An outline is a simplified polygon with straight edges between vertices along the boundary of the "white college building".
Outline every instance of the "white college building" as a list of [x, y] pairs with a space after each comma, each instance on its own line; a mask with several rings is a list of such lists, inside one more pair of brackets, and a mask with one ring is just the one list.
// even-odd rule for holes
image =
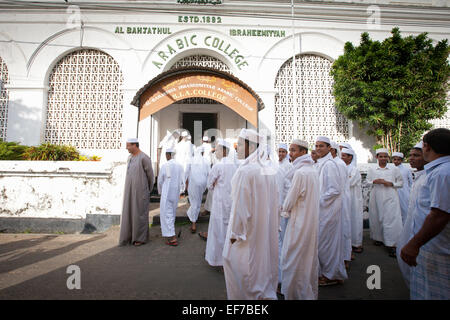
[[[141, 149], [151, 156], [157, 173], [158, 145], [166, 134], [177, 128], [189, 129], [195, 143], [199, 144], [203, 134], [234, 139], [240, 127], [255, 127], [268, 133], [272, 146], [280, 142], [288, 143], [294, 138], [303, 138], [312, 144], [317, 136], [325, 134], [337, 142], [350, 142], [358, 154], [358, 163], [372, 162], [374, 140], [336, 110], [332, 93], [333, 80], [329, 73], [332, 62], [342, 54], [347, 40], [358, 46], [362, 33], [367, 31], [372, 39], [381, 40], [388, 38], [393, 27], [398, 26], [404, 36], [426, 32], [434, 42], [450, 38], [450, 0], [311, 0], [307, 1], [275, 0], [244, 1], [232, 0], [172, 0], [156, 1], [106, 0], [98, 1], [29, 0], [0, 2], [0, 61], [1, 81], [0, 104], [0, 139], [34, 145], [47, 142], [73, 145], [86, 154], [94, 154], [113, 161], [123, 161], [128, 156], [124, 143], [128, 137], [139, 137]], [[450, 116], [435, 122], [437, 127], [450, 127]]]

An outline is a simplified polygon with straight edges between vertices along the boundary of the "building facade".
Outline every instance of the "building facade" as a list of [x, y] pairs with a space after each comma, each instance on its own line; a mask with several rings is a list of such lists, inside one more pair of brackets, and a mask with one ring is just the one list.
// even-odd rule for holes
[[[329, 73], [332, 64], [343, 52], [345, 42], [350, 41], [358, 46], [362, 32], [369, 32], [372, 39], [381, 40], [390, 36], [391, 28], [398, 26], [403, 35], [416, 35], [425, 31], [434, 42], [449, 38], [450, 31], [450, 0], [433, 0], [299, 1], [168, 0], [164, 1], [26, 1], [1, 1], [0, 6], [0, 66], [1, 76], [0, 109], [0, 139], [34, 145], [44, 142], [72, 144], [84, 153], [99, 155], [107, 159], [122, 160], [126, 158], [125, 141], [127, 137], [139, 137], [142, 150], [150, 155], [157, 171], [159, 142], [172, 130], [181, 128], [190, 130], [194, 143], [199, 144], [203, 134], [233, 139], [241, 127], [256, 127], [267, 132], [271, 143], [288, 142], [297, 137], [313, 143], [316, 136], [325, 135], [338, 142], [350, 142], [357, 152], [360, 163], [373, 161], [373, 139], [336, 110], [332, 93], [333, 80]], [[441, 127], [450, 127], [449, 114], [435, 123]]]

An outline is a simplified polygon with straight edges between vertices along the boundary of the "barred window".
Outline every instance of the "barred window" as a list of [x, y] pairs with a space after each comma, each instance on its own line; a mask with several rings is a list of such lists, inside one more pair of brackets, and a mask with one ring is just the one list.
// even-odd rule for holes
[[[292, 58], [283, 64], [278, 73], [275, 82], [275, 87], [278, 92], [275, 98], [275, 121], [276, 143], [289, 143], [295, 138], [300, 138], [313, 145], [317, 136], [326, 136], [338, 143], [349, 140], [349, 122], [336, 108], [334, 104], [334, 97], [332, 93], [333, 80], [330, 71], [332, 62], [325, 58], [315, 55], [305, 54], [296, 56], [295, 64], [297, 84], [297, 90], [294, 90], [293, 82], [293, 77]], [[297, 128], [298, 137], [293, 137]], [[298, 121], [294, 123], [296, 116]], [[296, 108], [296, 115], [294, 108]]]
[[107, 54], [97, 50], [83, 49], [69, 54], [64, 57], [56, 64], [49, 77], [49, 86], [45, 138], [46, 142], [58, 144], [69, 144], [81, 149], [121, 149], [122, 138], [123, 96], [122, 84], [123, 78], [119, 65], [113, 58]]
[[[170, 70], [183, 67], [194, 66], [209, 67], [221, 71], [225, 71], [231, 73], [230, 69], [225, 63], [218, 59], [211, 56], [205, 55], [192, 55], [179, 60], [170, 68]], [[177, 102], [179, 104], [218, 104], [218, 102], [214, 100], [202, 97], [195, 97], [191, 98], [187, 98]]]
[[8, 91], [5, 86], [5, 85], [9, 83], [8, 69], [4, 61], [0, 56], [0, 140], [5, 142], [6, 138], [7, 131], [8, 109], [9, 95]]

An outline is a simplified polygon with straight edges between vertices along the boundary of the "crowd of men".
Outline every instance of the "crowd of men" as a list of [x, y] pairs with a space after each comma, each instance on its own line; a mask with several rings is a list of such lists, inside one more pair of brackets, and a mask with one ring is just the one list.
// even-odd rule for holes
[[[289, 144], [278, 144], [278, 159], [273, 159], [265, 137], [253, 129], [242, 129], [235, 145], [223, 139], [217, 139], [212, 147], [207, 136], [202, 145], [195, 148], [186, 132], [179, 136], [169, 135], [162, 146], [164, 158], [158, 177], [158, 191], [161, 195], [160, 206], [161, 231], [167, 245], [178, 246], [174, 223], [180, 194], [187, 190], [190, 206], [187, 214], [192, 223], [190, 232], [195, 233], [204, 192], [208, 192], [205, 208], [210, 212], [208, 233], [198, 233], [201, 238], [207, 241], [205, 259], [212, 266], [224, 269], [228, 299], [277, 299], [277, 293], [284, 295], [284, 299], [318, 299], [318, 286], [340, 285], [348, 278], [347, 270], [356, 253], [363, 253], [363, 204], [360, 172], [357, 167], [356, 153], [348, 143], [338, 144], [323, 136], [317, 138], [312, 149], [304, 140], [295, 139]], [[366, 181], [371, 187], [369, 205], [370, 236], [375, 245], [385, 245], [390, 257], [396, 257], [413, 299], [450, 299], [450, 232], [449, 221], [450, 151], [450, 130], [441, 128], [430, 131], [410, 150], [409, 161], [414, 172], [402, 165], [404, 154], [396, 152], [392, 154], [392, 164], [389, 150], [383, 148], [376, 150], [377, 166], [369, 168]], [[130, 139], [126, 145], [130, 154], [125, 185], [124, 201], [119, 244], [142, 245], [148, 240], [148, 209], [149, 197], [154, 181], [150, 158], [140, 151], [137, 139]]]

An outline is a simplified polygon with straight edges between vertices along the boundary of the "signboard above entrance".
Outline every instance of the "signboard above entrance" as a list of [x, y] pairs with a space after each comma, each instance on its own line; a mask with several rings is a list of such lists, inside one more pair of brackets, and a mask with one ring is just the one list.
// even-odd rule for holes
[[258, 110], [258, 103], [253, 94], [239, 84], [218, 74], [209, 74], [202, 72], [193, 71], [188, 73], [176, 74], [165, 78], [146, 89], [140, 96], [140, 108], [139, 119], [140, 121], [176, 102], [187, 98], [198, 97], [208, 98], [223, 104], [233, 110], [257, 128]]

